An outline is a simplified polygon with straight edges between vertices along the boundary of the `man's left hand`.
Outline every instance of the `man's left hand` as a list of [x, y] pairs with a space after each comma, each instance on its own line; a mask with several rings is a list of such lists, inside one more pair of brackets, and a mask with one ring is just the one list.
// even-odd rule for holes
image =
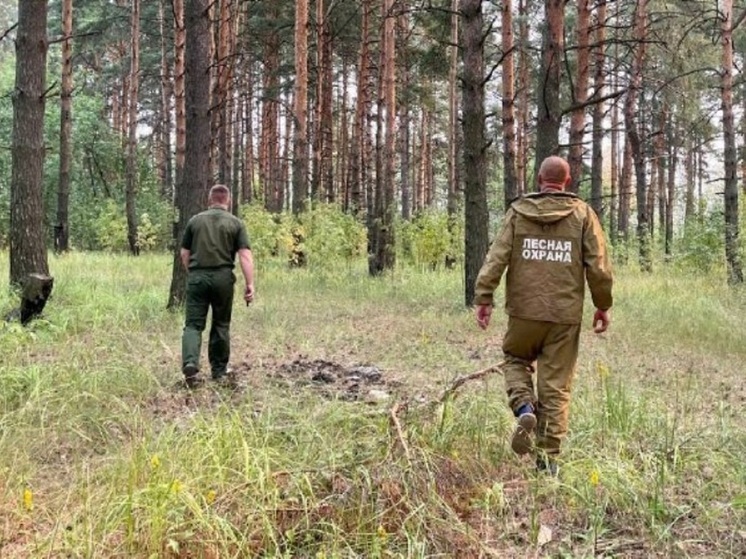
[[490, 322], [493, 306], [488, 304], [486, 305], [477, 305], [475, 313], [478, 326], [483, 330], [487, 328]]

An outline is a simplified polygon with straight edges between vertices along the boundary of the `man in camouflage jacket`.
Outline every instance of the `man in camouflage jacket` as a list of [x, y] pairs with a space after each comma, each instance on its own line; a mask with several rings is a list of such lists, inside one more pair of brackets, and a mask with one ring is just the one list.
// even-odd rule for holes
[[[504, 376], [509, 405], [518, 419], [511, 446], [517, 454], [526, 454], [534, 448], [534, 432], [538, 468], [557, 474], [556, 457], [567, 431], [571, 387], [577, 358], [585, 288], [587, 281], [596, 310], [593, 319], [595, 333], [605, 332], [610, 322], [609, 311], [612, 305], [612, 274], [604, 236], [597, 216], [587, 203], [565, 190], [571, 179], [567, 162], [560, 157], [552, 156], [543, 161], [538, 178], [540, 192], [523, 196], [512, 204], [505, 216], [501, 232], [495, 239], [477, 278], [475, 290], [476, 319], [483, 330], [490, 322], [493, 305], [493, 295], [507, 267], [505, 307], [509, 318], [502, 348], [505, 355]], [[531, 378], [536, 363], [536, 388]]]

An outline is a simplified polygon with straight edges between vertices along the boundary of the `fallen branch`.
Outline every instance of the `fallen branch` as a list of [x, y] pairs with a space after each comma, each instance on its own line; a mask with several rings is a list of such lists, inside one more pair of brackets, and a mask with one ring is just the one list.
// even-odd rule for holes
[[437, 403], [442, 404], [453, 395], [462, 386], [470, 381], [483, 379], [489, 374], [495, 372], [502, 372], [502, 367], [505, 363], [505, 360], [495, 365], [490, 366], [486, 368], [476, 372], [456, 378], [452, 384], [442, 394]]
[[401, 424], [399, 417], [399, 413], [407, 411], [408, 406], [408, 402], [397, 402], [392, 408], [389, 415], [390, 420], [390, 424], [397, 435], [397, 439], [401, 447], [404, 451], [407, 461], [411, 463], [411, 458], [408, 445], [407, 445]]

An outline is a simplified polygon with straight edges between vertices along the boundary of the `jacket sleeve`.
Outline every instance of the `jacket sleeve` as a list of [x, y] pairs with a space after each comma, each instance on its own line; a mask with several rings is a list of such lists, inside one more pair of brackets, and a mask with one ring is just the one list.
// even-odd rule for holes
[[511, 208], [506, 214], [500, 233], [495, 239], [479, 272], [475, 285], [474, 305], [488, 305], [493, 303], [493, 293], [498, 286], [502, 276], [511, 259], [514, 233], [514, 221], [515, 213]]
[[598, 218], [594, 210], [588, 206], [583, 235], [583, 260], [585, 275], [591, 294], [594, 305], [597, 309], [605, 310], [610, 309], [613, 303], [612, 290], [613, 279], [610, 259], [607, 251], [605, 237]]

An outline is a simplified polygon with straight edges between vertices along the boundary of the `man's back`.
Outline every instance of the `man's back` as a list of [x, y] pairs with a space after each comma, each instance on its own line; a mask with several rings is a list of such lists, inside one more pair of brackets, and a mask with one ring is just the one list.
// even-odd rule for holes
[[236, 252], [241, 248], [248, 248], [248, 239], [242, 222], [230, 213], [220, 208], [211, 208], [194, 216], [187, 225], [184, 238], [184, 248], [190, 249], [189, 269], [209, 269], [225, 267], [233, 267]]
[[577, 196], [561, 192], [546, 192], [527, 195], [514, 202], [506, 215], [503, 229], [488, 258], [491, 263], [483, 271], [484, 276], [477, 281], [477, 296], [493, 291], [503, 271], [507, 266], [506, 291], [506, 311], [508, 315], [524, 319], [569, 324], [581, 323], [586, 277], [595, 303], [599, 308], [609, 308], [611, 304], [611, 269], [600, 224], [593, 210]]

